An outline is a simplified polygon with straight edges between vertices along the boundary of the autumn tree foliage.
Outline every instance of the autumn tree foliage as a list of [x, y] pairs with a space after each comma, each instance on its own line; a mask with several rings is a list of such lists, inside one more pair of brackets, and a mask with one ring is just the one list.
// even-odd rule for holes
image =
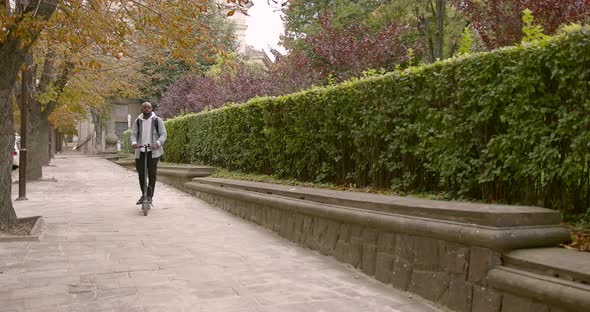
[[372, 69], [390, 71], [398, 67], [408, 66], [411, 57], [418, 58], [425, 50], [423, 41], [415, 38], [407, 39], [418, 29], [407, 25], [401, 26], [393, 22], [384, 27], [375, 29], [360, 22], [339, 26], [327, 13], [318, 18], [320, 29], [313, 34], [309, 34], [300, 40], [303, 44], [292, 49], [291, 53], [285, 56], [276, 54], [277, 60], [270, 69], [271, 78], [280, 85], [280, 89], [286, 93], [305, 88], [313, 84], [321, 85], [326, 83], [326, 78], [330, 77], [336, 82], [346, 80], [350, 78], [362, 76], [364, 71]]
[[[39, 87], [41, 92], [58, 94], [63, 92], [72, 74], [82, 70], [97, 70], [102, 66], [101, 57], [116, 59], [129, 58], [137, 53], [136, 43], [141, 43], [147, 52], [166, 47], [168, 52], [162, 56], [171, 56], [189, 63], [195, 62], [195, 54], [203, 59], [212, 58], [219, 50], [213, 39], [213, 29], [204, 23], [204, 17], [207, 13], [208, 0], [179, 1], [173, 0], [96, 0], [92, 1], [80, 0], [18, 0], [12, 1], [0, 0], [0, 75], [0, 200], [0, 230], [13, 228], [16, 223], [16, 216], [11, 201], [11, 165], [10, 152], [14, 138], [12, 102], [15, 84], [20, 70], [32, 48], [37, 45], [41, 36], [45, 38], [49, 48], [39, 54], [52, 61], [29, 63], [30, 77], [47, 78]], [[46, 123], [39, 128], [46, 128], [51, 108], [57, 107], [58, 97], [50, 97], [46, 103], [39, 103], [41, 121]], [[239, 7], [250, 1], [247, 0], [229, 0], [227, 4]], [[37, 73], [33, 64], [38, 64], [40, 69], [42, 63], [49, 64]], [[31, 88], [37, 79], [32, 79]]]
[[[218, 27], [210, 27], [210, 16], [202, 13], [214, 7], [206, 1], [191, 2], [182, 5], [175, 1], [168, 2], [145, 1], [141, 3], [125, 1], [76, 1], [58, 2], [56, 10], [41, 33], [31, 52], [38, 67], [28, 66], [29, 74], [36, 77], [27, 88], [32, 94], [29, 99], [29, 122], [26, 128], [28, 133], [27, 176], [29, 180], [39, 179], [42, 175], [42, 165], [48, 164], [50, 160], [47, 151], [49, 144], [48, 134], [52, 134], [50, 116], [55, 110], [66, 87], [74, 74], [79, 79], [88, 79], [91, 83], [85, 87], [87, 92], [95, 92], [97, 101], [85, 102], [95, 124], [97, 142], [101, 142], [102, 117], [106, 112], [106, 103], [104, 99], [115, 95], [104, 87], [104, 80], [93, 77], [97, 72], [106, 70], [113, 84], [130, 85], [117, 72], [107, 68], [123, 68], [140, 59], [148, 59], [155, 63], [162, 63], [169, 59], [174, 59], [190, 66], [202, 59], [209, 59], [221, 50], [218, 43], [224, 37], [218, 35]], [[103, 92], [99, 96], [96, 91]]]
[[197, 112], [211, 108], [217, 108], [229, 102], [242, 103], [255, 96], [276, 95], [280, 93], [278, 86], [272, 80], [267, 69], [258, 64], [249, 64], [232, 55], [213, 67], [209, 72], [201, 74], [192, 73], [172, 84], [164, 95], [158, 109], [158, 113], [164, 117], [171, 117], [190, 112]]
[[200, 75], [188, 75], [170, 86], [162, 99], [158, 112], [166, 118], [189, 112], [198, 112], [206, 108], [217, 108], [228, 102], [242, 103], [256, 96], [285, 94], [307, 88], [312, 85], [322, 85], [327, 83], [327, 77], [336, 82], [361, 76], [365, 70], [374, 69], [392, 70], [397, 66], [408, 61], [408, 48], [420, 52], [422, 48], [418, 42], [408, 45], [401, 43], [400, 36], [409, 29], [393, 24], [379, 31], [372, 32], [366, 27], [359, 24], [352, 24], [346, 27], [336, 27], [328, 17], [324, 16], [319, 20], [323, 31], [307, 36], [304, 40], [310, 51], [296, 50], [285, 56], [275, 53], [276, 62], [266, 69], [237, 60], [229, 59], [209, 73]]
[[358, 0], [340, 0], [336, 1], [322, 0], [304, 0], [295, 2], [290, 1], [282, 11], [285, 17], [285, 44], [294, 50], [306, 48], [303, 39], [310, 35], [316, 35], [323, 31], [319, 17], [328, 15], [333, 26], [339, 28], [345, 28], [352, 25], [361, 25], [371, 32], [380, 31], [392, 25], [408, 25], [412, 30], [404, 34], [404, 42], [420, 41], [424, 47], [424, 53], [418, 55], [421, 61], [430, 62], [452, 56], [458, 47], [462, 31], [465, 26], [466, 19], [446, 0], [392, 0], [386, 1]]
[[520, 42], [523, 36], [522, 31], [522, 14], [525, 9], [529, 9], [534, 17], [536, 23], [542, 26], [547, 35], [554, 34], [560, 25], [575, 22], [588, 22], [590, 18], [590, 1], [586, 0], [489, 0], [485, 1], [473, 0], [449, 0], [470, 19], [472, 26], [477, 32], [488, 49], [511, 45]]
[[306, 52], [300, 49], [291, 50], [287, 55], [283, 55], [279, 52], [275, 50], [271, 50], [271, 52], [275, 58], [275, 62], [269, 66], [269, 75], [272, 83], [278, 86], [280, 94], [292, 93], [309, 87], [313, 85], [320, 85], [325, 84], [325, 76], [322, 76], [318, 71], [314, 71], [310, 66], [310, 60]]
[[[205, 72], [217, 62], [218, 56], [228, 55], [236, 51], [237, 47], [235, 39], [234, 26], [225, 16], [223, 11], [215, 2], [207, 3], [207, 14], [197, 16], [200, 22], [205, 26], [208, 39], [206, 45], [209, 50], [208, 54], [196, 48], [193, 57], [180, 56], [170, 53], [175, 47], [166, 45], [159, 47], [148, 48], [140, 47], [141, 52], [133, 57], [142, 63], [140, 71], [147, 78], [140, 83], [141, 99], [148, 101], [157, 107], [160, 103], [161, 98], [171, 84], [190, 74], [199, 74]], [[203, 35], [200, 29], [194, 29], [195, 35]]]
[[198, 112], [203, 110], [208, 107], [219, 107], [223, 101], [219, 88], [214, 79], [201, 75], [190, 74], [169, 86], [160, 103], [157, 110], [158, 114], [164, 118], [168, 118], [190, 112]]
[[354, 23], [344, 27], [338, 27], [334, 25], [329, 17], [325, 15], [318, 19], [322, 30], [315, 35], [307, 36], [304, 40], [309, 48], [309, 52], [302, 61], [306, 64], [308, 70], [315, 72], [324, 77], [331, 75], [338, 81], [342, 81], [352, 77], [359, 77], [366, 69], [379, 69], [392, 70], [397, 66], [408, 61], [408, 50], [422, 51], [420, 41], [406, 44], [400, 40], [403, 33], [411, 29], [409, 26], [399, 26], [393, 23], [375, 32], [371, 32], [367, 27], [360, 23]]

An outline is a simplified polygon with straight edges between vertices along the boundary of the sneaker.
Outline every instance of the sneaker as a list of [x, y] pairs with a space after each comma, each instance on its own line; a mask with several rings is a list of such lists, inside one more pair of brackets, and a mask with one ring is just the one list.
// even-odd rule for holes
[[144, 197], [142, 195], [136, 203], [136, 205], [141, 205], [143, 201]]

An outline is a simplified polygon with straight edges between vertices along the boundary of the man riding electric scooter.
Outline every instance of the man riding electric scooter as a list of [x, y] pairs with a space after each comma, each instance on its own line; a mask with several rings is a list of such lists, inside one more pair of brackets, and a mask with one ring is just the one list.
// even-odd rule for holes
[[[136, 204], [141, 205], [146, 200], [151, 205], [155, 190], [157, 170], [157, 164], [164, 152], [163, 145], [167, 138], [167, 132], [163, 120], [157, 116], [152, 110], [152, 105], [148, 102], [144, 102], [141, 108], [142, 114], [137, 117], [131, 128], [131, 134], [130, 138], [132, 146], [135, 150], [135, 157], [136, 169], [138, 173], [140, 187], [142, 195]], [[145, 188], [146, 173], [149, 179], [147, 190]], [[147, 167], [147, 173], [144, 171]], [[147, 166], [145, 164], [147, 160]]]

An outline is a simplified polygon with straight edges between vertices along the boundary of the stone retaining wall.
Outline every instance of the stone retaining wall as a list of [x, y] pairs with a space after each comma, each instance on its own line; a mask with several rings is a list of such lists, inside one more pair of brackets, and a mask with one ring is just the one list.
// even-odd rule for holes
[[347, 223], [326, 218], [302, 214], [270, 206], [266, 206], [198, 191], [193, 194], [214, 205], [272, 230], [290, 240], [352, 265], [367, 274], [385, 283], [391, 283], [394, 287], [417, 294], [424, 298], [450, 308], [456, 311], [498, 311], [501, 295], [488, 287], [485, 279], [488, 268], [500, 264], [500, 253], [487, 248], [474, 247], [432, 238], [378, 229], [353, 223]]
[[[184, 185], [184, 189], [217, 207], [273, 230], [288, 239], [352, 265], [367, 274], [394, 287], [411, 292], [455, 311], [493, 312], [524, 311], [537, 311], [540, 306], [542, 311], [570, 311], [552, 302], [543, 303], [537, 298], [529, 301], [536, 303], [525, 310], [522, 302], [528, 301], [506, 291], [505, 287], [494, 287], [490, 282], [488, 272], [494, 268], [502, 268], [502, 254], [514, 249], [528, 247], [554, 246], [569, 239], [567, 230], [559, 226], [554, 211], [533, 207], [516, 207], [496, 206], [456, 203], [460, 208], [451, 214], [453, 207], [433, 201], [429, 208], [424, 205], [430, 201], [416, 200], [415, 210], [431, 210], [439, 219], [427, 218], [423, 212], [398, 213], [408, 208], [408, 199], [399, 199], [405, 204], [394, 203], [388, 208], [395, 213], [387, 212], [385, 201], [378, 202], [378, 197], [364, 198], [364, 206], [371, 203], [383, 209], [359, 209], [352, 206], [332, 205], [336, 202], [350, 202], [350, 198], [335, 198], [337, 192], [329, 191], [327, 196], [322, 197], [317, 190], [307, 192], [300, 188], [271, 186], [249, 182], [198, 178]], [[515, 216], [510, 227], [482, 225], [490, 222], [488, 214], [511, 215]], [[470, 222], [457, 222], [452, 220], [470, 218]], [[478, 209], [487, 212], [474, 218]], [[298, 190], [289, 193], [289, 188]], [[536, 214], [545, 215], [541, 219]], [[519, 210], [527, 211], [523, 215]]]
[[185, 187], [185, 183], [196, 177], [206, 177], [211, 175], [214, 171], [214, 167], [200, 166], [174, 165], [170, 164], [162, 163], [158, 165], [158, 178], [157, 176], [158, 181], [165, 183], [185, 192], [189, 191]]

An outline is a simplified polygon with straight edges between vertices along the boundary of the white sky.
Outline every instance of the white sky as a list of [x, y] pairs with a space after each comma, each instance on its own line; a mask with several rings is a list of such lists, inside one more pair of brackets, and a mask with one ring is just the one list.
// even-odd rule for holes
[[280, 17], [281, 13], [279, 12], [273, 12], [273, 9], [268, 5], [267, 0], [253, 0], [254, 6], [248, 10], [249, 16], [246, 17], [246, 22], [248, 26], [246, 33], [246, 44], [252, 46], [258, 50], [264, 49], [269, 54], [269, 46], [274, 48], [283, 53], [285, 53], [285, 49], [281, 46], [279, 46], [279, 37], [284, 31], [283, 23]]

